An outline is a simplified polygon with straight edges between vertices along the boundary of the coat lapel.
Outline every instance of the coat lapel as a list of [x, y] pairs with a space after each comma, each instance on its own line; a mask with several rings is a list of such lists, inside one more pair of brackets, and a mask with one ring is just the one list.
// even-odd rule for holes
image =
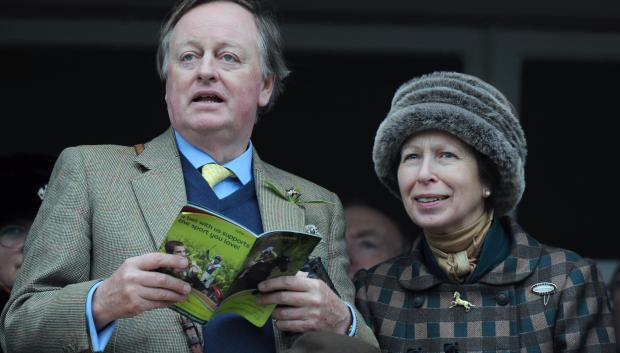
[[132, 186], [142, 214], [150, 231], [155, 249], [159, 248], [170, 226], [181, 209], [187, 202], [183, 175], [180, 163], [179, 155], [174, 138], [174, 131], [170, 128], [163, 134], [146, 144], [144, 151], [134, 159], [143, 172], [140, 176], [132, 180]]
[[305, 221], [305, 215], [303, 208], [282, 198], [265, 186], [266, 181], [273, 183], [282, 191], [295, 186], [290, 184], [291, 181], [286, 178], [277, 169], [262, 161], [256, 152], [253, 153], [253, 168], [256, 192], [258, 202], [264, 231], [281, 230], [289, 230], [304, 231]]

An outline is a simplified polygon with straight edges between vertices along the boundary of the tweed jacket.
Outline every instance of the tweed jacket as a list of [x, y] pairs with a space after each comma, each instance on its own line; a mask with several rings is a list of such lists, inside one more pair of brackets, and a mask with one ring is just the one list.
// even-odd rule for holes
[[[25, 260], [19, 274], [10, 300], [1, 318], [0, 341], [12, 353], [29, 352], [79, 352], [91, 350], [85, 311], [87, 292], [96, 282], [109, 276], [128, 258], [157, 251], [174, 219], [187, 200], [180, 160], [172, 129], [145, 144], [145, 150], [137, 156], [133, 147], [109, 145], [72, 147], [63, 151], [56, 164], [43, 202], [25, 246]], [[336, 195], [318, 186], [263, 162], [255, 152], [253, 159], [253, 175], [264, 230], [285, 229], [304, 231], [305, 225], [315, 224], [323, 238], [312, 255], [322, 257], [333, 281], [345, 301], [353, 302], [354, 288], [347, 276], [348, 259], [345, 249], [342, 207]], [[190, 352], [177, 314], [169, 309], [157, 309], [126, 319], [120, 319], [105, 352], [153, 352], [157, 353]], [[266, 180], [283, 189], [299, 185], [303, 198], [328, 200], [334, 203], [301, 207], [284, 200], [265, 187]], [[277, 351], [284, 351], [293, 342], [275, 329]], [[358, 331], [360, 337], [377, 344], [368, 326], [362, 325]]]
[[[507, 258], [480, 279], [478, 283], [466, 284], [445, 283], [429, 271], [417, 239], [410, 254], [388, 261], [366, 272], [360, 272], [356, 280], [356, 304], [376, 335], [382, 352], [506, 352], [539, 353], [562, 352], [615, 352], [615, 335], [605, 285], [594, 263], [569, 251], [543, 245], [528, 235], [510, 218], [506, 217], [502, 219], [502, 226], [512, 239], [511, 250]], [[546, 298], [533, 292], [531, 287], [540, 282], [551, 282], [557, 286], [557, 290]], [[451, 306], [455, 290], [474, 306], [468, 311], [462, 306]]]

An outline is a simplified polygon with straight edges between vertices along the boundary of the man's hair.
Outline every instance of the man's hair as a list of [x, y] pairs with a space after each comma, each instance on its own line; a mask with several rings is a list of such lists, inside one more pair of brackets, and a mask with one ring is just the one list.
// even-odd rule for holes
[[184, 243], [180, 241], [175, 240], [171, 240], [166, 242], [165, 247], [166, 253], [171, 254], [175, 253], [174, 252], [175, 247], [180, 246], [184, 246]]
[[166, 82], [168, 65], [169, 64], [168, 55], [170, 47], [170, 40], [175, 27], [179, 20], [191, 10], [203, 4], [220, 1], [232, 2], [246, 9], [253, 15], [257, 29], [257, 45], [260, 56], [260, 62], [262, 77], [265, 79], [273, 75], [274, 84], [272, 94], [268, 105], [261, 110], [266, 111], [270, 109], [283, 89], [283, 80], [288, 76], [289, 72], [284, 59], [280, 30], [274, 15], [271, 11], [264, 10], [258, 2], [254, 0], [181, 0], [173, 9], [168, 18], [161, 28], [160, 32], [159, 45], [157, 53], [157, 66], [160, 78]]

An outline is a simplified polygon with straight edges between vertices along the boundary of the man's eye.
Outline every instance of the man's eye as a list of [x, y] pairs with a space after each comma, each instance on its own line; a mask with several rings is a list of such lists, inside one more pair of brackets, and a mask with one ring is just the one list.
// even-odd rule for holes
[[369, 241], [362, 241], [361, 243], [361, 247], [365, 249], [373, 250], [378, 249], [379, 246], [373, 242]]
[[195, 60], [196, 59], [196, 55], [192, 54], [193, 53], [189, 53], [181, 56], [181, 61], [184, 62], [190, 62]]
[[224, 54], [221, 56], [223, 61], [233, 63], [233, 62], [237, 62], [237, 58], [234, 55], [230, 54]]

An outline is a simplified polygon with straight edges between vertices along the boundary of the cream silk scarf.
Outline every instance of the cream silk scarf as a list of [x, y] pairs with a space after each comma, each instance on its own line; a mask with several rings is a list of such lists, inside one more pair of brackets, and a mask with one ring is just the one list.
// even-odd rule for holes
[[493, 218], [493, 211], [485, 211], [478, 219], [471, 224], [453, 233], [447, 234], [436, 234], [425, 232], [425, 236], [430, 248], [436, 259], [441, 269], [455, 282], [461, 283], [474, 271], [480, 251], [486, 235], [491, 225]]

